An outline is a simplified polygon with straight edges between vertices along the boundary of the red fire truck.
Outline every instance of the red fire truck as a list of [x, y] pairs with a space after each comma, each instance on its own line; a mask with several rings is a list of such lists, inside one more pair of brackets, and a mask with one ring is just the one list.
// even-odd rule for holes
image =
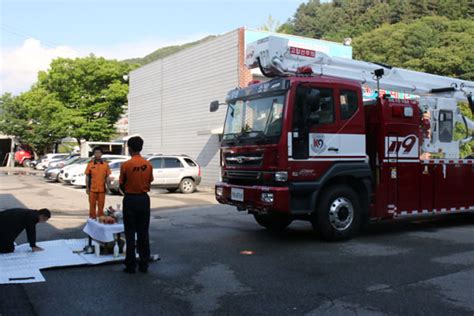
[[[474, 122], [461, 114], [456, 102], [467, 100], [473, 112], [472, 93], [474, 86], [472, 82], [402, 69], [379, 64], [332, 57], [277, 37], [269, 37], [247, 46], [246, 64], [248, 68], [258, 68], [271, 80], [230, 91], [226, 97], [227, 113], [221, 147], [222, 180], [215, 187], [216, 198], [220, 203], [235, 205], [239, 211], [247, 211], [254, 216], [257, 223], [271, 230], [283, 230], [294, 220], [309, 220], [325, 240], [338, 240], [353, 237], [368, 221], [474, 211], [474, 160], [460, 157], [460, 145], [471, 141]], [[395, 99], [390, 95], [381, 95], [376, 100], [364, 100], [362, 90], [368, 87], [406, 93], [416, 97], [412, 99]], [[454, 130], [461, 125], [467, 134], [459, 139], [455, 139]], [[211, 102], [211, 112], [218, 110], [219, 102]]]

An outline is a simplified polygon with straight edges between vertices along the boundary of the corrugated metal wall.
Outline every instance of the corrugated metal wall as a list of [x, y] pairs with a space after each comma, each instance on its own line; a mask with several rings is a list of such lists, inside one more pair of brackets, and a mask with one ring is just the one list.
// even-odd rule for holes
[[201, 166], [203, 175], [202, 186], [211, 186], [219, 179], [219, 140], [217, 135], [211, 135], [211, 130], [222, 127], [226, 110], [223, 106], [218, 112], [209, 113], [209, 102], [218, 99], [223, 102], [227, 92], [237, 86], [239, 82], [238, 53], [238, 39], [239, 31], [236, 30], [186, 50], [144, 66], [130, 73], [130, 91], [128, 96], [129, 106], [129, 135], [138, 134], [144, 138], [145, 143], [143, 153], [186, 154], [196, 159]]

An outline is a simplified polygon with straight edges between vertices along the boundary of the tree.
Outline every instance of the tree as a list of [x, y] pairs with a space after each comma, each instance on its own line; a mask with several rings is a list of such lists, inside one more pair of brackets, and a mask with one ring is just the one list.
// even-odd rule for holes
[[451, 76], [468, 80], [474, 80], [474, 55], [471, 50], [474, 45], [474, 21], [465, 19], [452, 21], [444, 17], [425, 17], [410, 24], [400, 23], [390, 25], [386, 24], [379, 28], [353, 39], [354, 58], [370, 61], [384, 63], [394, 66], [447, 76]]
[[62, 139], [68, 136], [69, 132], [69, 112], [56, 97], [53, 93], [51, 93], [40, 87], [34, 87], [29, 91], [19, 96], [19, 102], [23, 105], [29, 116], [28, 126], [24, 140], [37, 152], [42, 153], [51, 150], [54, 145], [60, 143]]
[[52, 149], [53, 144], [60, 142], [62, 138], [66, 137], [68, 133], [67, 111], [58, 100], [54, 96], [43, 89], [34, 86], [31, 90], [16, 97], [12, 97], [10, 93], [2, 96], [0, 105], [2, 109], [2, 113], [0, 116], [0, 130], [4, 133], [10, 135], [15, 135], [23, 143], [30, 145], [34, 151], [41, 154]]
[[259, 27], [259, 30], [266, 31], [275, 32], [280, 28], [281, 24], [278, 20], [276, 20], [270, 15], [269, 15], [266, 21], [263, 25]]
[[60, 58], [53, 60], [48, 71], [39, 73], [38, 87], [54, 95], [64, 108], [66, 119], [69, 125], [69, 136], [76, 138], [78, 142], [82, 140], [107, 141], [115, 134], [115, 124], [123, 112], [127, 102], [128, 85], [124, 81], [123, 76], [131, 71], [136, 66], [112, 60], [108, 60], [91, 55], [87, 57], [74, 59]]
[[1, 96], [0, 101], [0, 131], [4, 134], [9, 135], [13, 135], [19, 137], [20, 139], [25, 138], [28, 126], [29, 116], [28, 112], [23, 104], [19, 101], [18, 97], [12, 96], [12, 93], [6, 93]]
[[90, 56], [85, 58], [70, 59], [60, 58], [53, 60], [48, 71], [40, 72], [38, 76], [38, 81], [31, 90], [16, 97], [5, 93], [0, 100], [0, 131], [6, 134], [17, 136], [21, 141], [30, 145], [36, 152], [41, 153], [52, 148], [54, 144], [59, 142], [66, 137], [75, 137], [79, 143], [83, 140], [108, 141], [115, 133], [115, 124], [123, 112], [127, 102], [128, 85], [123, 79], [123, 75], [128, 74], [135, 66], [126, 63]]
[[422, 17], [439, 15], [452, 20], [459, 19], [469, 19], [473, 17], [474, 11], [474, 2], [470, 0], [338, 0], [322, 3], [317, 0], [311, 0], [300, 5], [292, 19], [282, 25], [279, 30], [289, 33], [304, 36], [339, 41], [347, 37], [358, 37], [387, 23], [391, 24], [402, 22], [409, 24]]

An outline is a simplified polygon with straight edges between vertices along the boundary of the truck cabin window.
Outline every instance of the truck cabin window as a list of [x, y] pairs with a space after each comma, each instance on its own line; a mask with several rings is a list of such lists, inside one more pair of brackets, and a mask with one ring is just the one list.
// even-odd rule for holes
[[237, 100], [229, 104], [225, 123], [223, 139], [224, 142], [240, 142], [251, 143], [258, 140], [270, 143], [277, 141], [277, 137], [280, 136], [282, 124], [284, 103], [284, 95], [278, 95], [259, 98], [254, 98], [246, 100]]
[[453, 139], [453, 113], [450, 111], [445, 111], [443, 110], [439, 112], [439, 138], [440, 142], [450, 143]]
[[350, 118], [354, 115], [358, 108], [358, 102], [357, 94], [355, 91], [345, 90], [341, 90], [340, 95], [340, 112], [341, 120], [346, 120]]
[[315, 88], [300, 86], [297, 90], [294, 126], [298, 129], [304, 127], [309, 128], [316, 126], [333, 123], [335, 119], [334, 110], [334, 105], [333, 90], [325, 88]]

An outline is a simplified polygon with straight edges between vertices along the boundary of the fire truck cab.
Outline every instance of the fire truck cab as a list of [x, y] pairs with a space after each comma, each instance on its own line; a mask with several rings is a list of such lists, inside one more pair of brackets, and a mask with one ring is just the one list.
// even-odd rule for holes
[[[271, 59], [268, 47], [275, 44], [271, 38], [259, 44], [266, 45], [264, 50], [256, 52], [258, 64], [264, 74], [271, 70], [270, 64], [280, 67], [286, 56], [298, 55], [294, 72], [284, 71], [269, 81], [230, 91], [226, 97], [227, 113], [221, 147], [222, 180], [216, 184], [215, 193], [218, 202], [237, 206], [238, 210], [251, 212], [259, 224], [271, 230], [283, 230], [295, 219], [309, 220], [325, 240], [349, 239], [371, 220], [391, 219], [412, 216], [474, 211], [474, 160], [459, 158], [459, 143], [472, 139], [455, 140], [454, 130], [460, 116], [455, 100], [448, 97], [440, 97], [414, 100], [399, 100], [386, 95], [370, 101], [363, 101], [362, 83], [350, 76], [315, 74], [311, 63], [300, 59], [301, 52], [296, 55], [296, 49], [288, 46], [278, 47], [280, 60]], [[316, 59], [317, 53], [305, 50], [305, 57]], [[472, 121], [463, 119], [468, 133], [472, 128]], [[211, 111], [217, 110], [219, 102], [215, 101], [211, 105]], [[359, 69], [344, 60], [349, 70]], [[380, 84], [380, 77], [373, 83]], [[265, 63], [265, 57], [272, 61]]]

